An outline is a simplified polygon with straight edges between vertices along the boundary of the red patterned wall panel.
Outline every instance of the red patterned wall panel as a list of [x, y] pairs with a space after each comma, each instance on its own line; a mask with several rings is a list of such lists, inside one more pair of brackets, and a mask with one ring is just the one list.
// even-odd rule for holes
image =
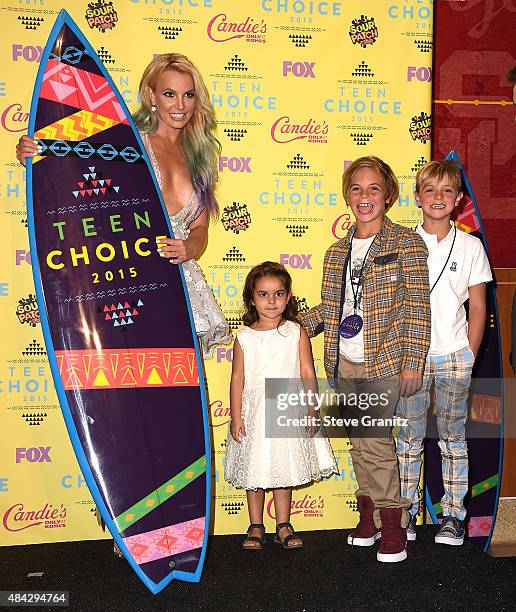
[[516, 107], [512, 101], [512, 85], [507, 78], [507, 73], [516, 63], [516, 38], [514, 34], [516, 15], [516, 0], [436, 0], [434, 16], [434, 125], [433, 158], [443, 158], [452, 148], [456, 150], [466, 170], [479, 206], [487, 237], [493, 267], [516, 267], [516, 249], [513, 244], [516, 233], [516, 169], [515, 165], [516, 137]]

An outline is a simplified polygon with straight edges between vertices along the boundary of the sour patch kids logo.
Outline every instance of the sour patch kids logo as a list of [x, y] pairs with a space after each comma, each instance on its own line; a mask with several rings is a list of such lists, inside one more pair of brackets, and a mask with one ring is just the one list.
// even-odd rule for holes
[[353, 19], [349, 31], [350, 38], [353, 44], [357, 45], [357, 44], [364, 48], [375, 43], [378, 37], [378, 30], [373, 17], [368, 17], [363, 15], [358, 19]]
[[112, 29], [115, 27], [118, 17], [113, 2], [104, 0], [98, 0], [95, 2], [90, 2], [86, 10], [85, 17], [91, 29], [96, 28], [101, 32]]

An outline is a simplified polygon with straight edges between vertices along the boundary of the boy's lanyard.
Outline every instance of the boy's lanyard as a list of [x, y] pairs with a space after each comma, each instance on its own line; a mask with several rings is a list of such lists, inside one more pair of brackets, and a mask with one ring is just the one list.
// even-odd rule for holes
[[454, 234], [452, 243], [448, 256], [442, 269], [437, 279], [431, 288], [429, 293], [431, 294], [441, 277], [444, 272], [449, 261], [452, 253], [456, 237], [457, 231], [456, 225], [454, 225]]
[[376, 238], [376, 235], [375, 237], [369, 246], [362, 261], [362, 265], [358, 277], [356, 293], [352, 278], [352, 261], [353, 235], [350, 240], [350, 255], [348, 259], [350, 282], [354, 301], [353, 314], [349, 315], [343, 319], [339, 326], [339, 335], [344, 339], [349, 339], [355, 337], [361, 330], [363, 326], [363, 319], [357, 312], [362, 290], [361, 289], [361, 280], [369, 252]]

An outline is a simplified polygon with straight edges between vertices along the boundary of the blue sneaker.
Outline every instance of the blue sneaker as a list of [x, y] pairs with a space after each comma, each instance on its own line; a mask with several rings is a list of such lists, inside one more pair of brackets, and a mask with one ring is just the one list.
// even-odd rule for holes
[[465, 533], [465, 523], [461, 520], [451, 516], [444, 517], [440, 528], [435, 537], [435, 543], [441, 543], [455, 546], [463, 544]]

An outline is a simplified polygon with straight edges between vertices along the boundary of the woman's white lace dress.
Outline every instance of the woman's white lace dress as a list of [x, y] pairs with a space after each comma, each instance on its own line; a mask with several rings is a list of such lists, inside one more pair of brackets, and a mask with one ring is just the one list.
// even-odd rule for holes
[[[231, 340], [231, 331], [219, 305], [205, 279], [202, 270], [194, 259], [189, 259], [182, 264], [186, 285], [190, 300], [196, 332], [199, 338], [204, 357], [207, 359], [211, 357], [216, 346], [222, 344], [228, 344]], [[203, 211], [195, 191], [185, 205], [176, 215], [169, 215], [170, 220], [175, 238], [183, 240], [187, 239], [190, 233], [189, 226], [199, 215]], [[162, 185], [162, 179], [159, 167], [147, 133], [141, 135], [146, 148], [160, 189]]]
[[304, 484], [336, 472], [337, 468], [328, 440], [320, 432], [313, 438], [308, 436], [304, 427], [298, 428], [296, 435], [292, 436], [293, 430], [289, 428], [290, 438], [272, 437], [266, 433], [266, 409], [270, 419], [279, 413], [271, 408], [271, 400], [265, 400], [265, 379], [287, 379], [281, 386], [287, 392], [301, 389], [299, 352], [300, 326], [296, 323], [287, 321], [277, 329], [261, 331], [245, 327], [236, 334], [243, 353], [244, 361], [244, 385], [242, 401], [242, 414], [246, 435], [240, 443], [235, 442], [228, 431], [225, 479], [237, 487], [247, 489], [283, 488]]

